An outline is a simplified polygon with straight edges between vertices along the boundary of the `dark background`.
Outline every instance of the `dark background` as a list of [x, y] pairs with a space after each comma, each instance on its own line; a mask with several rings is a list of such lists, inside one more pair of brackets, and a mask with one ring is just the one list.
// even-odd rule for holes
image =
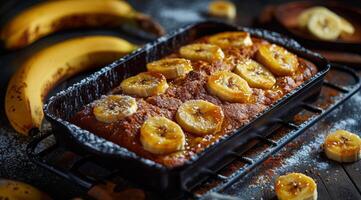
[[[30, 162], [24, 152], [26, 145], [31, 138], [18, 135], [9, 125], [5, 116], [3, 106], [4, 95], [8, 81], [11, 75], [20, 65], [24, 59], [41, 49], [56, 42], [75, 36], [87, 34], [104, 34], [119, 35], [140, 44], [146, 42], [134, 38], [118, 31], [102, 30], [81, 31], [77, 30], [55, 34], [45, 38], [26, 48], [12, 52], [1, 52], [0, 57], [0, 173], [0, 177], [24, 181], [40, 188], [50, 194], [55, 198], [64, 199], [76, 196], [81, 194], [81, 189], [49, 172], [37, 166]], [[268, 194], [272, 193], [273, 178], [265, 175], [270, 171], [276, 171], [280, 173], [297, 170], [297, 165], [314, 165], [313, 160], [319, 160], [323, 163], [322, 168], [319, 166], [315, 166], [316, 170], [329, 170], [336, 168], [332, 163], [321, 158], [316, 154], [309, 154], [303, 155], [305, 148], [316, 148], [320, 144], [322, 138], [328, 131], [337, 128], [345, 128], [360, 133], [361, 129], [359, 113], [361, 112], [360, 103], [361, 94], [359, 93], [338, 109], [333, 112], [324, 120], [317, 124], [299, 139], [293, 143], [297, 144], [303, 141], [304, 145], [298, 145], [298, 147], [285, 147], [279, 154], [293, 152], [290, 156], [290, 158], [294, 157], [299, 162], [291, 162], [284, 166], [283, 171], [278, 171], [272, 166], [264, 165], [258, 168], [231, 187], [225, 190], [224, 193], [237, 196], [244, 199], [259, 199], [263, 196], [274, 196]], [[130, 3], [138, 10], [151, 15], [155, 18], [169, 31], [184, 25], [206, 19], [205, 11], [206, 12], [209, 1], [205, 0], [180, 1], [174, 0], [131, 0]], [[233, 1], [237, 6], [237, 15], [236, 24], [246, 26], [252, 26], [254, 20], [260, 13], [264, 7], [269, 4], [277, 4], [288, 1], [279, 0], [275, 1], [269, 1], [254, 0], [250, 1]], [[11, 1], [0, 0], [0, 26], [13, 16], [23, 9], [39, 1], [40, 0], [15, 0]], [[361, 7], [361, 1], [342, 1], [343, 4]], [[73, 82], [78, 78], [74, 80], [60, 85], [55, 91], [62, 89]]]

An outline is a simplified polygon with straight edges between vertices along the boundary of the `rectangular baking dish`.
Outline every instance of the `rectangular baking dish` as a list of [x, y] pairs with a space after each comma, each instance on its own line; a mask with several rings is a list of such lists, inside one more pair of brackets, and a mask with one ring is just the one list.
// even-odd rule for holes
[[[118, 168], [122, 176], [134, 182], [162, 193], [170, 197], [178, 196], [196, 185], [198, 180], [207, 173], [207, 169], [216, 167], [221, 165], [229, 154], [259, 135], [266, 135], [270, 133], [280, 119], [286, 119], [299, 110], [304, 102], [314, 98], [319, 94], [324, 78], [330, 67], [329, 62], [319, 55], [301, 47], [298, 43], [279, 34], [261, 29], [239, 27], [219, 22], [209, 21], [186, 26], [155, 41], [146, 45], [142, 48], [131, 54], [114, 62], [80, 82], [50, 98], [44, 108], [46, 118], [51, 124], [57, 142], [79, 153], [95, 155], [101, 163]], [[150, 160], [140, 157], [124, 148], [100, 137], [86, 130], [81, 129], [68, 121], [70, 117], [80, 110], [83, 106], [99, 98], [120, 84], [123, 79], [146, 70], [146, 63], [159, 59], [171, 53], [178, 48], [203, 36], [225, 31], [247, 31], [253, 36], [259, 37], [284, 47], [290, 51], [316, 65], [318, 69], [318, 73], [255, 117], [246, 125], [222, 138], [181, 166], [173, 168], [167, 168]]]

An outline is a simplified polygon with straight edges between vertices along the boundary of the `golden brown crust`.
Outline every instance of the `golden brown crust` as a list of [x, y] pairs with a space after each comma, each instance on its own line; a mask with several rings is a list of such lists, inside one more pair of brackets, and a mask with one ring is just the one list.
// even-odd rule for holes
[[[181, 165], [193, 155], [202, 151], [221, 137], [246, 124], [259, 113], [291, 91], [315, 74], [318, 71], [314, 65], [300, 58], [298, 68], [295, 74], [291, 76], [276, 77], [276, 85], [271, 89], [267, 90], [252, 88], [253, 92], [251, 103], [233, 103], [221, 101], [221, 100], [207, 91], [207, 79], [209, 75], [218, 70], [231, 69], [244, 58], [254, 58], [259, 46], [268, 42], [257, 38], [252, 38], [253, 45], [241, 49], [232, 47], [223, 50], [227, 58], [222, 62], [209, 63], [204, 61], [192, 61], [193, 71], [188, 74], [183, 78], [176, 79], [170, 82], [168, 90], [163, 94], [142, 99], [138, 99], [138, 111], [133, 115], [121, 121], [110, 124], [105, 124], [97, 121], [93, 115], [91, 105], [86, 106], [83, 110], [78, 113], [70, 120], [75, 124], [118, 144], [136, 153], [141, 156], [155, 161], [167, 167], [173, 167]], [[195, 99], [200, 99], [205, 100], [222, 107], [225, 116], [221, 131], [212, 135], [207, 135], [203, 137], [195, 136], [189, 133], [185, 132], [186, 138], [185, 150], [167, 155], [158, 155], [152, 154], [144, 150], [139, 140], [139, 130], [144, 121], [150, 116], [164, 116], [175, 121], [175, 115], [182, 102]], [[198, 42], [207, 42], [207, 37], [199, 39]], [[178, 57], [177, 52], [167, 57]]]

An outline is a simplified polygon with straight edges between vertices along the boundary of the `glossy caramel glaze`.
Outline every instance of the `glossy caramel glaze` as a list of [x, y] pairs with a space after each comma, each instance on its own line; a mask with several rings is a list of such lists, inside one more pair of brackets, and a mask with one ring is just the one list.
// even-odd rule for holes
[[[200, 152], [219, 139], [223, 136], [240, 127], [246, 124], [260, 112], [311, 77], [317, 72], [317, 68], [312, 64], [298, 57], [298, 67], [294, 76], [288, 76], [276, 77], [277, 82], [272, 89], [267, 90], [252, 88], [253, 92], [251, 103], [231, 103], [222, 101], [218, 98], [210, 94], [207, 90], [207, 77], [214, 72], [220, 70], [232, 70], [244, 58], [255, 58], [257, 50], [261, 44], [266, 44], [266, 41], [258, 38], [252, 38], [253, 45], [248, 47], [238, 48], [233, 47], [223, 48], [225, 55], [225, 60], [212, 63], [198, 60], [191, 62], [194, 70], [188, 74], [183, 78], [179, 78], [169, 82], [169, 89], [163, 94], [146, 98], [137, 98], [138, 108], [136, 113], [120, 121], [106, 124], [96, 120], [92, 112], [93, 104], [86, 105], [82, 110], [72, 117], [70, 121], [82, 128], [90, 131], [132, 151], [143, 157], [147, 158], [163, 165], [169, 168], [181, 165], [192, 156]], [[193, 99], [200, 99], [205, 100], [220, 106], [223, 110], [225, 116], [221, 131], [211, 135], [207, 135], [203, 137], [198, 137], [186, 132], [185, 131], [186, 143], [184, 150], [166, 155], [156, 155], [144, 150], [139, 140], [140, 128], [144, 121], [150, 116], [164, 116], [175, 121], [175, 115], [181, 103]], [[115, 94], [121, 93], [121, 90], [115, 88], [112, 93]], [[166, 57], [180, 57], [177, 52]], [[208, 38], [206, 37], [197, 41], [207, 43]]]

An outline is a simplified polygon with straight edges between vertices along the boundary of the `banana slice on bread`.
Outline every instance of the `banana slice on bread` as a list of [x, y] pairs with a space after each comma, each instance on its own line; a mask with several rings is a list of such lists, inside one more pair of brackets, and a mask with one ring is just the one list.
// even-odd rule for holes
[[276, 80], [272, 73], [267, 69], [259, 63], [251, 59], [245, 59], [239, 64], [237, 66], [234, 72], [247, 81], [250, 87], [265, 89], [271, 89], [276, 82]]
[[120, 87], [125, 94], [131, 95], [135, 95], [139, 97], [147, 97], [156, 95], [164, 93], [167, 89], [169, 87], [167, 83], [166, 79], [163, 75], [159, 73], [149, 72], [143, 72], [136, 75], [128, 78], [122, 81], [120, 85]]
[[176, 123], [164, 117], [150, 117], [145, 121], [141, 127], [140, 134], [140, 140], [142, 144], [144, 149], [152, 153], [157, 154], [167, 154], [175, 152], [184, 149], [185, 141], [185, 136], [180, 126]]
[[323, 145], [326, 156], [331, 159], [340, 162], [353, 162], [359, 160], [361, 157], [361, 140], [359, 136], [357, 135], [344, 130], [337, 130], [327, 136]]
[[278, 199], [281, 200], [316, 200], [317, 198], [317, 186], [314, 180], [311, 178], [301, 173], [289, 173], [289, 174], [282, 176], [278, 177], [276, 181], [275, 187], [275, 191]]
[[202, 136], [204, 135], [211, 134], [215, 133], [219, 131], [221, 127], [223, 122], [224, 116], [222, 109], [218, 106], [209, 102], [202, 100], [191, 100], [182, 104], [177, 110], [176, 119], [179, 125], [185, 130], [196, 135]]
[[165, 58], [167, 59], [163, 59], [149, 63], [147, 65], [147, 70], [151, 72], [155, 72], [163, 74], [167, 79], [172, 79], [185, 76], [186, 74], [193, 70], [192, 66], [189, 60], [181, 58]]
[[249, 33], [247, 32], [223, 32], [209, 37], [209, 42], [212, 44], [214, 44], [222, 48], [237, 47], [250, 46], [253, 44]]
[[135, 98], [125, 95], [109, 95], [97, 101], [96, 102], [93, 108], [93, 113], [97, 120], [106, 123], [110, 123], [118, 121], [123, 119], [126, 117], [131, 115], [137, 111], [137, 103]]
[[225, 101], [234, 102], [239, 102], [243, 103], [248, 102], [252, 94], [252, 90], [249, 86], [247, 82], [242, 78], [236, 74], [228, 71], [220, 71], [215, 73], [208, 77], [207, 85], [208, 87], [209, 92], [216, 96]]
[[282, 47], [272, 44], [274, 45], [263, 45], [258, 49], [257, 56], [257, 61], [267, 68], [274, 74], [280, 76], [282, 76], [293, 75], [296, 70], [298, 66], [298, 61], [296, 56], [288, 51]]
[[195, 43], [197, 44], [192, 44], [181, 47], [179, 51], [181, 56], [188, 59], [193, 60], [202, 60], [210, 62], [223, 60], [225, 56], [221, 48], [216, 45], [211, 44]]

